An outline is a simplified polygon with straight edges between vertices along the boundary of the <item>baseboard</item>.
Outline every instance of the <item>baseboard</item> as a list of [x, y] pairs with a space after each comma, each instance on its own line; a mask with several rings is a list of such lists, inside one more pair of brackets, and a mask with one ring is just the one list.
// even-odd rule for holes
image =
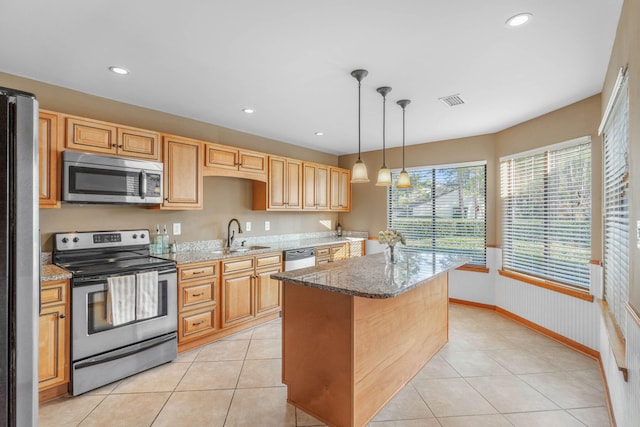
[[455, 304], [470, 306], [478, 308], [486, 309], [491, 310], [496, 310], [496, 306], [487, 304], [470, 301], [457, 299], [453, 298], [449, 298], [449, 302]]

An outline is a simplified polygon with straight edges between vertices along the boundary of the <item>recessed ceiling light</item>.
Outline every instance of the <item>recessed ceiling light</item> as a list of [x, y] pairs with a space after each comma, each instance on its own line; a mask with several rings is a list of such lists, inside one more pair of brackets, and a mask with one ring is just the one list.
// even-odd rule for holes
[[244, 108], [242, 111], [247, 114], [250, 114], [254, 113], [255, 110], [250, 108]]
[[109, 69], [111, 71], [114, 73], [121, 75], [127, 75], [131, 72], [127, 69], [119, 66], [110, 66]]
[[325, 134], [322, 132], [315, 132], [314, 134], [317, 136], [322, 136]]
[[507, 20], [505, 24], [508, 28], [512, 28], [521, 26], [528, 22], [532, 17], [532, 13], [521, 13], [511, 17]]

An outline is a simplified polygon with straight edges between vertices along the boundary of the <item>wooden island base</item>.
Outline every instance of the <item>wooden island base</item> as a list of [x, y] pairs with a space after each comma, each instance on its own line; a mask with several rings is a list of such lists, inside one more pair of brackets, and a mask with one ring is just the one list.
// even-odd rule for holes
[[447, 274], [441, 274], [430, 281], [393, 298], [377, 299], [358, 297], [284, 281], [283, 322], [283, 381], [288, 387], [288, 402], [331, 426], [365, 426], [389, 400], [408, 383], [448, 340], [448, 305]]

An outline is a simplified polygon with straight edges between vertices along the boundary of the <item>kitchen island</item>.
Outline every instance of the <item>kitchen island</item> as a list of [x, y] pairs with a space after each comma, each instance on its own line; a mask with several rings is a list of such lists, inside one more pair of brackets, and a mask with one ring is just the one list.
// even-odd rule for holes
[[405, 252], [400, 263], [387, 265], [383, 254], [377, 254], [321, 266], [275, 274], [271, 277], [283, 281], [283, 383], [288, 385], [288, 402], [332, 426], [364, 426], [415, 375], [448, 340], [448, 293], [447, 272], [468, 262], [466, 258], [430, 252]]

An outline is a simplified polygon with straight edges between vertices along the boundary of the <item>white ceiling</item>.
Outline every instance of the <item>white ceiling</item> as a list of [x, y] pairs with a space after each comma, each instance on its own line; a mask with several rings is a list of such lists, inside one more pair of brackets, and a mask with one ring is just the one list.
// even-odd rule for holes
[[[362, 81], [362, 152], [382, 148], [382, 97], [374, 90], [381, 85], [393, 88], [387, 99], [387, 147], [402, 145], [401, 110], [394, 102], [405, 97], [412, 100], [406, 111], [407, 145], [495, 132], [601, 92], [623, 0], [267, 0], [0, 0], [0, 71], [29, 78], [258, 135], [335, 154], [357, 152], [357, 82], [349, 73], [356, 68], [366, 68], [370, 75]], [[522, 28], [506, 29], [507, 18], [521, 12], [531, 12], [534, 18]], [[459, 93], [466, 104], [447, 108], [437, 98]], [[111, 65], [121, 65], [132, 71], [129, 76], [118, 76], [106, 70]], [[252, 116], [240, 111], [247, 106], [256, 110]]]

